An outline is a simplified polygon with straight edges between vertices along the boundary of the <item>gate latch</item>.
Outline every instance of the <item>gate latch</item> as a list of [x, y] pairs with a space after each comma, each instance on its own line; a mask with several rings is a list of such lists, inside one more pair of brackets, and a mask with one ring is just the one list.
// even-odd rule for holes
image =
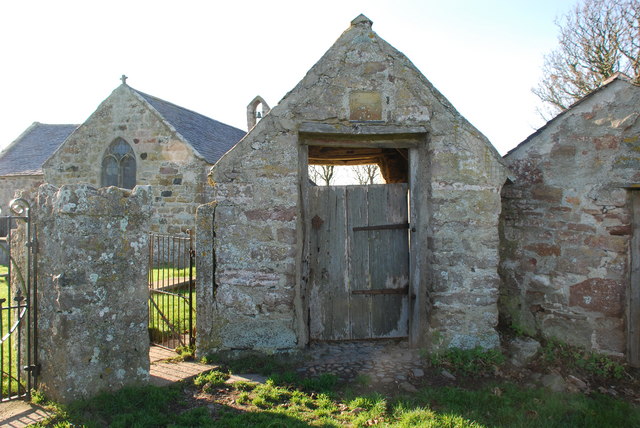
[[37, 365], [31, 365], [25, 366], [24, 365], [23, 370], [30, 373], [34, 376], [38, 376], [40, 374], [40, 370], [41, 368], [40, 364], [35, 364]]

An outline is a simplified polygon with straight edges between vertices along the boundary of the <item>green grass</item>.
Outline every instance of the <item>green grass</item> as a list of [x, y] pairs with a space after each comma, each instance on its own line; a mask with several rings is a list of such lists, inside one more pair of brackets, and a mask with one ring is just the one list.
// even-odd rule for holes
[[410, 396], [388, 397], [378, 394], [355, 394], [334, 387], [328, 391], [304, 390], [294, 386], [281, 384], [271, 379], [264, 384], [250, 385], [245, 382], [232, 386], [220, 384], [212, 387], [212, 382], [221, 382], [226, 374], [214, 372], [196, 381], [200, 388], [216, 388], [233, 396], [240, 409], [230, 407], [222, 400], [214, 406], [188, 404], [191, 393], [183, 392], [184, 387], [179, 385], [167, 388], [146, 387], [125, 389], [114, 394], [104, 394], [91, 400], [79, 402], [65, 408], [58, 408], [56, 418], [39, 426], [62, 427], [80, 426], [143, 427], [303, 427], [314, 426], [333, 427], [344, 426], [361, 427], [373, 425], [388, 427], [598, 427], [640, 426], [640, 408], [627, 402], [596, 394], [589, 396], [579, 394], [553, 393], [543, 389], [528, 389], [512, 384], [498, 384], [474, 390], [449, 387], [439, 388], [425, 388]]
[[[149, 278], [154, 282], [161, 282], [165, 281], [169, 284], [173, 284], [175, 279], [183, 278], [188, 279], [189, 275], [189, 268], [177, 268], [168, 266], [166, 267], [161, 267], [153, 268], [149, 274]], [[195, 265], [192, 270], [192, 273], [194, 280], [196, 276], [196, 270]]]
[[[182, 289], [170, 291], [182, 297], [171, 296], [162, 294], [153, 294], [152, 298], [164, 316], [174, 327], [176, 331], [186, 334], [189, 330], [189, 322], [188, 315], [189, 311], [188, 302], [188, 290]], [[158, 313], [158, 309], [149, 302], [150, 313], [149, 324], [149, 328], [153, 337], [171, 335], [172, 331], [167, 323]], [[192, 307], [193, 325], [194, 331], [196, 324], [196, 292], [192, 293]]]
[[[2, 392], [3, 396], [12, 395], [18, 392], [18, 382], [14, 379], [9, 385], [8, 371], [15, 378], [19, 369], [19, 363], [17, 359], [16, 337], [11, 337], [11, 344], [8, 340], [2, 344]], [[16, 318], [16, 310], [2, 310], [2, 327], [0, 330], [0, 338], [5, 336], [9, 331]], [[4, 278], [0, 278], [0, 299], [6, 299], [2, 306], [3, 308], [15, 303], [11, 298], [8, 283]], [[8, 267], [0, 264], [0, 274], [6, 274], [8, 271]], [[9, 367], [9, 361], [11, 361], [11, 365]]]
[[[161, 293], [152, 293], [152, 298], [157, 308], [149, 301], [149, 328], [151, 340], [156, 343], [164, 343], [169, 344], [166, 339], [174, 336], [174, 332], [181, 334], [187, 334], [189, 330], [189, 310], [188, 301], [189, 295], [188, 284], [183, 283], [189, 279], [189, 268], [180, 269], [169, 266], [153, 268], [149, 273], [149, 279], [155, 283], [153, 288], [178, 295], [174, 296]], [[193, 327], [195, 331], [196, 314], [195, 309], [196, 303], [195, 289], [192, 295], [192, 305]], [[195, 267], [192, 275], [195, 279]], [[163, 315], [159, 315], [158, 311]]]

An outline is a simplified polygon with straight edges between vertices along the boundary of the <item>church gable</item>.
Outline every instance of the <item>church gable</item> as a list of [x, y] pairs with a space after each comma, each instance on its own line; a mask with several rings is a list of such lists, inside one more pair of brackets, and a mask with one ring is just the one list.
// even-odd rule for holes
[[[97, 187], [114, 185], [119, 187], [132, 188], [136, 185], [151, 185], [154, 193], [154, 215], [153, 230], [165, 233], [171, 233], [193, 228], [196, 206], [212, 199], [212, 189], [206, 185], [206, 174], [210, 165], [242, 136], [244, 132], [162, 100], [139, 92], [122, 83], [97, 109], [64, 143], [44, 165], [45, 181], [58, 186], [66, 184], [82, 183]], [[193, 138], [194, 144], [186, 138]]]
[[[312, 210], [322, 204], [307, 175], [309, 164], [361, 164], [374, 162], [380, 165], [391, 192], [400, 192], [400, 200], [410, 194], [408, 221], [387, 221], [405, 237], [410, 223], [411, 246], [405, 259], [412, 260], [411, 271], [397, 280], [370, 280], [365, 287], [378, 290], [396, 283], [398, 290], [416, 297], [396, 307], [402, 328], [387, 330], [387, 334], [407, 335], [412, 343], [435, 347], [497, 347], [498, 233], [499, 193], [508, 171], [487, 139], [471, 126], [402, 54], [372, 32], [370, 19], [360, 15], [308, 73], [246, 136], [214, 165], [210, 174], [216, 197], [212, 215], [216, 238], [214, 243], [216, 295], [201, 307], [215, 307], [215, 314], [207, 314], [204, 318], [221, 320], [217, 325], [201, 326], [211, 334], [198, 336], [203, 353], [214, 348], [245, 348], [285, 349], [306, 344], [316, 333], [337, 320], [324, 318], [323, 326], [309, 326], [308, 312], [335, 313], [333, 309], [325, 311], [318, 301], [317, 268], [311, 263], [319, 258], [310, 244], [316, 230], [327, 224], [328, 218]], [[376, 208], [392, 210], [408, 205], [388, 196], [374, 196]], [[336, 264], [326, 263], [337, 270], [334, 275], [349, 275], [348, 269], [335, 268]], [[357, 338], [349, 328], [335, 334]], [[357, 226], [366, 231], [369, 226]]]
[[[377, 35], [371, 28], [372, 22], [361, 14], [296, 86], [270, 112], [270, 121], [264, 120], [254, 130], [255, 134], [262, 133], [268, 123], [281, 123], [285, 128], [298, 131], [303, 134], [325, 134], [340, 135], [377, 133], [377, 129], [385, 128], [385, 134], [421, 133], [429, 135], [429, 140], [443, 153], [443, 162], [456, 164], [437, 169], [444, 174], [449, 166], [455, 166], [458, 172], [454, 179], [460, 180], [460, 173], [470, 173], [466, 180], [470, 183], [485, 182], [502, 183], [507, 173], [500, 155], [486, 138], [455, 110], [449, 102], [422, 74], [407, 57]], [[238, 159], [244, 158], [248, 152], [238, 147]], [[318, 124], [328, 125], [322, 129]]]
[[45, 163], [43, 167], [46, 181], [56, 185], [75, 183], [86, 183], [100, 188], [101, 184], [103, 159], [108, 153], [108, 149], [116, 140], [121, 139], [132, 149], [135, 162], [140, 165], [139, 172], [139, 184], [147, 184], [143, 164], [156, 161], [183, 162], [194, 157], [193, 149], [176, 135], [175, 131], [165, 124], [156, 112], [143, 101], [137, 97], [135, 91], [123, 84], [114, 90], [112, 94], [100, 104], [96, 111], [73, 133]]

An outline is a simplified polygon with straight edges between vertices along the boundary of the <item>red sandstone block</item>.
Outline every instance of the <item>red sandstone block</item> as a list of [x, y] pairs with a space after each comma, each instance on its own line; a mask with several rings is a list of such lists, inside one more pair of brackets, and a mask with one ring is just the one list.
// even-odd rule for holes
[[532, 251], [541, 256], [560, 256], [560, 248], [558, 245], [554, 245], [539, 243], [537, 244], [530, 245], [523, 247], [527, 250]]
[[570, 306], [577, 306], [592, 311], [598, 312], [608, 316], [620, 316], [624, 308], [625, 289], [622, 283], [611, 279], [599, 278], [592, 278], [570, 286]]

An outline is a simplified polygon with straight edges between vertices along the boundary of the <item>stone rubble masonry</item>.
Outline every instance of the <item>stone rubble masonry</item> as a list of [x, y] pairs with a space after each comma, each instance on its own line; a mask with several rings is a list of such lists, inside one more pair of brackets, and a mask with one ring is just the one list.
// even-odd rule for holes
[[36, 189], [44, 180], [42, 174], [39, 175], [12, 175], [0, 176], [0, 216], [4, 216], [9, 215], [9, 204], [16, 196], [16, 189], [21, 189], [23, 192], [18, 193], [29, 193]]
[[95, 187], [100, 187], [102, 159], [109, 145], [118, 137], [123, 138], [132, 148], [135, 154], [137, 170], [136, 176], [138, 185], [151, 185], [153, 190], [153, 218], [150, 231], [171, 234], [182, 232], [195, 227], [195, 213], [198, 205], [213, 201], [213, 189], [207, 185], [207, 174], [211, 165], [196, 155], [193, 149], [182, 141], [173, 129], [160, 119], [157, 113], [151, 109], [126, 85], [120, 85], [44, 164], [43, 168], [45, 181], [56, 186], [85, 183]]
[[417, 147], [410, 149], [415, 165], [412, 199], [416, 230], [413, 234], [415, 265], [413, 290], [416, 294], [412, 323], [412, 343], [433, 348], [455, 346], [470, 348], [478, 345], [489, 348], [500, 345], [496, 328], [498, 317], [498, 221], [500, 210], [500, 190], [507, 177], [507, 170], [489, 141], [463, 118], [406, 57], [375, 34], [368, 19], [360, 15], [291, 92], [258, 123], [245, 138], [219, 160], [211, 170], [210, 180], [215, 189], [215, 208], [204, 208], [197, 227], [211, 228], [213, 265], [207, 273], [198, 266], [198, 281], [216, 281], [197, 285], [207, 290], [205, 299], [213, 299], [211, 304], [198, 302], [198, 352], [254, 348], [266, 351], [288, 350], [306, 345], [308, 300], [306, 285], [308, 257], [304, 252], [306, 242], [303, 200], [307, 184], [306, 137], [298, 131], [304, 122], [361, 130], [360, 141], [367, 132], [367, 123], [350, 123], [350, 94], [356, 92], [381, 94], [381, 120], [371, 125], [397, 129], [424, 127], [427, 133], [414, 138]]
[[614, 355], [624, 355], [626, 346], [625, 312], [630, 270], [629, 244], [632, 233], [629, 195], [623, 186], [640, 181], [640, 125], [638, 109], [640, 102], [640, 88], [618, 78], [562, 114], [507, 155], [505, 159], [515, 175], [514, 183], [505, 186], [502, 193], [503, 201], [500, 272], [504, 282], [500, 304], [506, 320], [531, 334], [538, 334]]
[[39, 334], [39, 358], [41, 365], [40, 386], [48, 397], [63, 402], [90, 397], [102, 391], [113, 391], [127, 385], [149, 382], [148, 296], [147, 279], [148, 229], [151, 219], [153, 190], [148, 186], [138, 186], [132, 191], [112, 187], [96, 189], [86, 185], [66, 185], [59, 188], [45, 184], [40, 187], [34, 208], [39, 240], [38, 264]]

